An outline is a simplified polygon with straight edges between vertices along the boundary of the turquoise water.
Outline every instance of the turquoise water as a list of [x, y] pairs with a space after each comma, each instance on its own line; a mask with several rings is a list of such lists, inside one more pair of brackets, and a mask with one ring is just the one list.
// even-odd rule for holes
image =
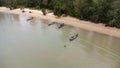
[[[58, 29], [59, 24], [56, 23], [56, 24], [49, 26], [48, 27], [48, 22], [50, 22], [50, 21], [39, 19], [41, 18], [36, 18], [30, 21], [26, 21], [31, 17], [24, 15], [13, 15], [4, 13], [0, 13], [0, 68], [120, 68], [120, 38], [116, 38], [109, 36], [97, 33], [84, 30], [70, 26], [65, 25], [65, 27]], [[78, 38], [71, 42], [69, 40], [70, 37], [76, 34], [76, 33], [80, 34]]]

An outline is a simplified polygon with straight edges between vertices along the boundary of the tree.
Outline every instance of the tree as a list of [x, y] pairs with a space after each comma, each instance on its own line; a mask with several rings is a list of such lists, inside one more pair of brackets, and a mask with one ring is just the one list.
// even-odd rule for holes
[[8, 0], [6, 3], [6, 5], [11, 9], [13, 9], [17, 8], [17, 0]]
[[64, 7], [62, 2], [63, 1], [59, 2], [60, 1], [56, 2], [54, 9], [54, 14], [60, 16], [64, 13]]

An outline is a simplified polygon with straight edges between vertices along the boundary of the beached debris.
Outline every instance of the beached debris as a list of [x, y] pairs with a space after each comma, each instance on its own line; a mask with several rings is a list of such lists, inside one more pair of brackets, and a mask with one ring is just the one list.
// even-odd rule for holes
[[23, 10], [23, 8], [20, 8], [20, 10]]
[[64, 27], [65, 24], [63, 23], [61, 24], [60, 24], [58, 28], [60, 28]]
[[20, 8], [20, 9], [22, 12], [23, 14], [25, 12], [24, 8]]
[[22, 13], [26, 12], [24, 11], [26, 10], [22, 10]]
[[29, 13], [32, 13], [30, 10]]
[[48, 13], [44, 12], [43, 11], [43, 15], [46, 15]]
[[46, 9], [42, 8], [42, 10], [41, 10], [44, 16], [45, 15], [47, 14]]
[[35, 18], [33, 17], [30, 18], [26, 20], [29, 21]]
[[69, 38], [70, 42], [71, 41], [75, 40], [78, 36], [78, 34], [75, 35]]
[[50, 22], [49, 21], [48, 26], [55, 24], [55, 22]]
[[67, 17], [67, 15], [66, 14], [62, 14], [61, 17]]
[[9, 7], [10, 11], [11, 10], [15, 9], [13, 7]]

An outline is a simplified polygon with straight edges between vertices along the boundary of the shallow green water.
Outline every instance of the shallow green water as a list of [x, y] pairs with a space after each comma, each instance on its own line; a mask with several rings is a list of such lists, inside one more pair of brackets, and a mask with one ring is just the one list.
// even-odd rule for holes
[[[53, 26], [48, 26], [47, 24], [49, 21], [39, 19], [39, 18], [34, 19], [31, 21], [26, 21], [26, 19], [31, 18], [25, 15], [13, 15], [2, 13], [0, 13], [0, 68], [120, 68], [120, 39], [109, 36], [104, 35], [97, 33], [84, 30], [77, 28], [72, 27], [70, 26], [66, 26], [60, 29], [57, 28], [59, 24], [51, 25]], [[79, 35], [79, 37], [73, 41], [71, 43], [69, 40], [70, 37], [76, 34], [77, 32]], [[66, 47], [63, 46], [66, 45]]]

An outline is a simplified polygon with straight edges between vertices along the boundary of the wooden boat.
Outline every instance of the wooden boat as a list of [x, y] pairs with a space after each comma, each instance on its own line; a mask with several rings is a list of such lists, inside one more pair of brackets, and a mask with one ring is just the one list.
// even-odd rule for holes
[[29, 21], [33, 19], [35, 17], [32, 17], [28, 19], [26, 20]]
[[78, 34], [77, 34], [73, 36], [68, 40], [72, 41], [75, 40], [78, 36]]
[[48, 26], [55, 24], [55, 22], [50, 22], [49, 21]]
[[64, 23], [60, 24], [58, 28], [60, 28], [64, 27]]

